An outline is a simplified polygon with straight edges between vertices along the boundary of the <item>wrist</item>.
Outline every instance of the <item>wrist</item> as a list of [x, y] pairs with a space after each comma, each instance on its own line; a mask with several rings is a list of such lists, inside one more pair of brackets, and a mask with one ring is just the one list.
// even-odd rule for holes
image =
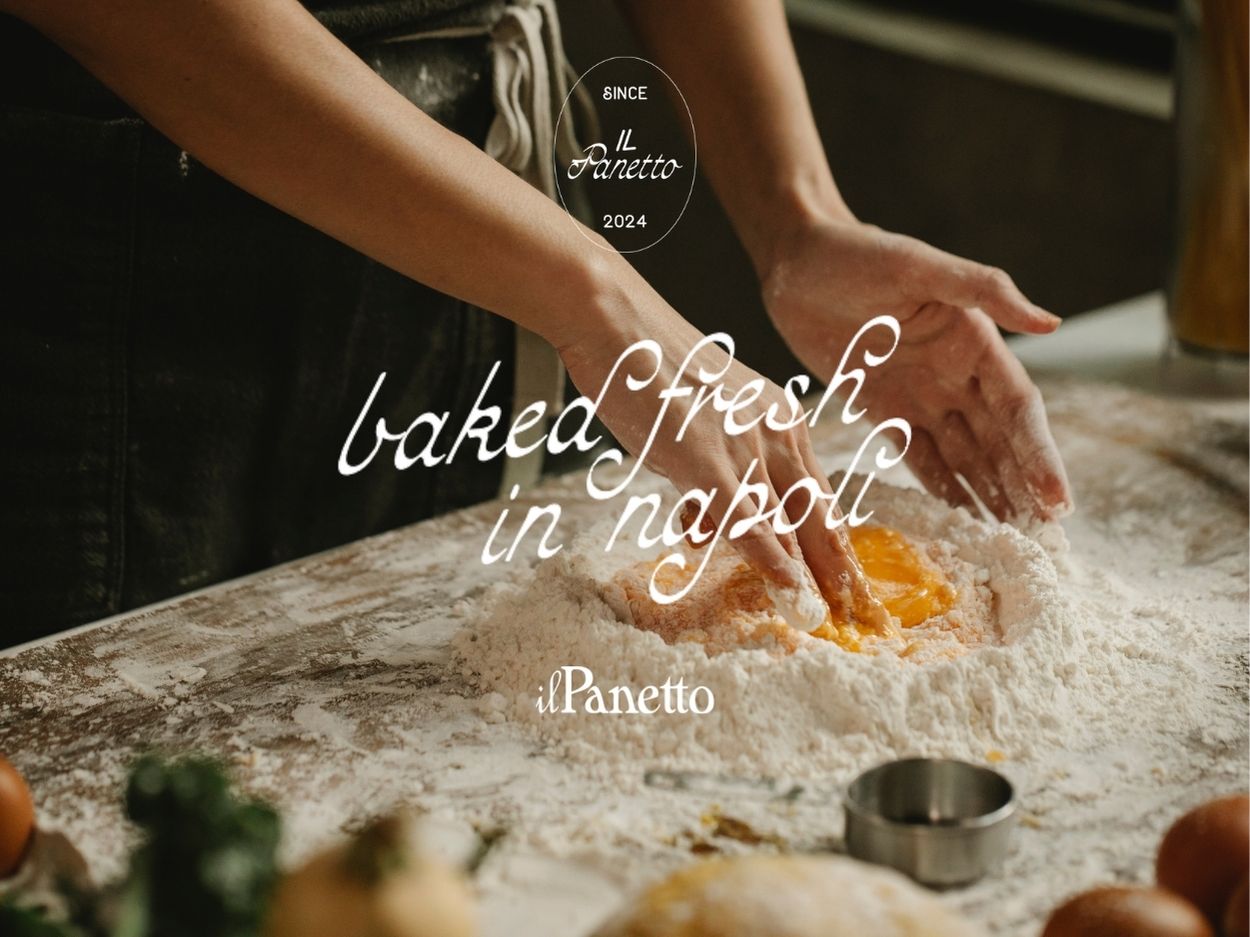
[[540, 334], [563, 355], [568, 351], [585, 355], [602, 346], [613, 347], [626, 345], [634, 340], [633, 331], [641, 317], [637, 309], [639, 299], [651, 291], [650, 287], [629, 263], [602, 238], [593, 232], [588, 234], [592, 240], [577, 255], [568, 271], [562, 278], [560, 309]]
[[766, 284], [782, 259], [814, 229], [830, 224], [857, 224], [857, 219], [846, 204], [829, 174], [825, 172], [808, 176], [800, 175], [779, 181], [775, 186], [765, 187], [766, 194], [761, 201], [763, 208], [754, 214], [753, 221], [744, 226], [741, 235], [760, 282]]

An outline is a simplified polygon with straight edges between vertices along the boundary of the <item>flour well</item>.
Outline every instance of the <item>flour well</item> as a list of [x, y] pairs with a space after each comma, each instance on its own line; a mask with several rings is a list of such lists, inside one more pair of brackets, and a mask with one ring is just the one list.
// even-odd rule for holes
[[[856, 653], [777, 625], [744, 634], [741, 648], [695, 641], [666, 642], [659, 635], [633, 627], [613, 576], [643, 555], [602, 551], [602, 531], [592, 531], [569, 550], [539, 565], [527, 582], [498, 589], [483, 616], [459, 635], [455, 645], [465, 668], [484, 690], [499, 695], [503, 717], [529, 725], [557, 754], [636, 771], [638, 764], [751, 775], [826, 776], [874, 759], [929, 751], [981, 760], [992, 752], [1019, 759], [1080, 729], [1084, 710], [1117, 682], [1111, 658], [1088, 645], [1077, 615], [1066, 600], [1053, 557], [1011, 526], [985, 523], [916, 491], [876, 483], [865, 501], [877, 521], [949, 552], [948, 566], [963, 570], [961, 615], [980, 619], [963, 623], [972, 647], [959, 646], [959, 628], [935, 627], [878, 644], [872, 653]], [[716, 697], [715, 711], [707, 714], [610, 715], [538, 712], [534, 703], [554, 670], [572, 664], [591, 669], [598, 685], [647, 686], [677, 679], [710, 688]], [[1091, 688], [1088, 670], [1093, 659], [1100, 685]], [[900, 656], [910, 646], [921, 652]]]

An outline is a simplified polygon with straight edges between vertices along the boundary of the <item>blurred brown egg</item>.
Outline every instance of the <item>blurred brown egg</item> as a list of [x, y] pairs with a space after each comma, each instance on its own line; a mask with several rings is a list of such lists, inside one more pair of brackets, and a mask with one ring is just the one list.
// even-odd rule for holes
[[1214, 937], [1214, 931], [1197, 909], [1184, 899], [1164, 889], [1145, 887], [1110, 886], [1096, 888], [1072, 898], [1054, 911], [1047, 922], [1041, 937]]
[[1222, 933], [1224, 937], [1250, 937], [1250, 877], [1244, 878], [1239, 887], [1234, 890], [1224, 911]]
[[1156, 865], [1157, 883], [1187, 898], [1214, 924], [1220, 924], [1230, 896], [1250, 870], [1250, 797], [1231, 796], [1214, 800], [1195, 808], [1175, 822], [1160, 843]]
[[16, 871], [24, 855], [34, 828], [34, 805], [29, 789], [20, 774], [4, 757], [0, 755], [0, 878], [7, 877]]

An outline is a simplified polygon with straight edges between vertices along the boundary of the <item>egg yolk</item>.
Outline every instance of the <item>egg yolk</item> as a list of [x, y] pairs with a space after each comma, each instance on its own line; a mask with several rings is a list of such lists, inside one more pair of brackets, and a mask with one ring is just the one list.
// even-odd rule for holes
[[903, 627], [913, 627], [935, 616], [948, 612], [953, 606], [957, 597], [954, 589], [933, 565], [920, 557], [903, 535], [892, 529], [876, 526], [862, 526], [850, 529], [850, 540], [876, 596]]
[[[849, 529], [849, 538], [873, 593], [891, 615], [905, 628], [913, 627], [950, 610], [958, 596], [953, 588], [933, 565], [922, 558], [902, 534], [890, 528], [879, 526], [861, 526]], [[837, 621], [832, 617], [813, 632], [812, 636], [833, 641], [848, 650], [859, 650], [862, 629], [856, 621]]]
[[[635, 627], [658, 634], [665, 642], [698, 641], [724, 650], [719, 632], [733, 632], [735, 625], [749, 634], [776, 624], [776, 611], [765, 582], [754, 568], [729, 554], [679, 600], [662, 606], [649, 599], [649, 580], [664, 593], [674, 594], [689, 584], [696, 565], [658, 567], [658, 561], [643, 562], [622, 571], [615, 579], [630, 607]], [[951, 610], [958, 595], [939, 570], [899, 532], [882, 526], [860, 526], [848, 532], [873, 594], [902, 628], [911, 628]], [[848, 651], [862, 651], [865, 638], [894, 635], [897, 626], [874, 609], [867, 593], [854, 596], [850, 607], [832, 607], [826, 621], [810, 635], [833, 642]]]

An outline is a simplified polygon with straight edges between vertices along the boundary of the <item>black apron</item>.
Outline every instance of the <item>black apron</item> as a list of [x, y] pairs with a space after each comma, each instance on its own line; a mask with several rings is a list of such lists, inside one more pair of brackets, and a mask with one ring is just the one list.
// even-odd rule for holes
[[[338, 453], [380, 370], [389, 375], [372, 411], [402, 425], [424, 411], [450, 411], [452, 428], [467, 413], [493, 363], [503, 362], [488, 403], [510, 410], [514, 337], [511, 324], [401, 276], [232, 186], [160, 135], [54, 45], [18, 21], [0, 16], [0, 552], [0, 646], [14, 644], [489, 498], [499, 483], [501, 465], [458, 460], [452, 469], [415, 466], [401, 473], [384, 457], [350, 478], [337, 474]], [[353, 4], [309, 3], [314, 13], [407, 97], [449, 128], [481, 145], [493, 115], [486, 36], [390, 45], [374, 42], [392, 32], [487, 24], [503, 4], [473, 0], [411, 0]]]

